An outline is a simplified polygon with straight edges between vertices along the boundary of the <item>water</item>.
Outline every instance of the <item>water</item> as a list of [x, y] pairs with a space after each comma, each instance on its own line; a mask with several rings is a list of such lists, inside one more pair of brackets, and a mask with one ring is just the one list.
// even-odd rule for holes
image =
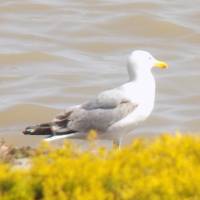
[[[31, 136], [22, 136], [21, 131], [28, 125], [48, 121], [66, 107], [92, 98], [100, 91], [120, 85], [128, 79], [125, 66], [127, 57], [132, 50], [141, 49], [149, 51], [157, 58], [168, 62], [170, 66], [168, 70], [154, 70], [157, 83], [157, 94], [155, 108], [150, 118], [134, 131], [134, 135], [153, 134], [169, 131], [198, 132], [200, 128], [200, 92], [199, 88], [200, 82], [200, 11], [200, 2], [196, 0], [192, 2], [177, 0], [173, 1], [161, 0], [133, 0], [101, 1], [83, 0], [78, 1], [18, 0], [14, 1], [9, 0], [0, 3], [0, 125], [0, 136], [9, 143], [17, 145], [37, 144], [42, 138]], [[128, 136], [125, 140], [129, 141], [133, 136]]]

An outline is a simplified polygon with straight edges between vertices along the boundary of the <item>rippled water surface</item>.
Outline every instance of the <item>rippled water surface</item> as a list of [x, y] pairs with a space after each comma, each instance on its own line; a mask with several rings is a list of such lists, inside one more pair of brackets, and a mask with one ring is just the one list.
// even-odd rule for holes
[[45, 0], [8, 0], [1, 2], [0, 7], [0, 127], [0, 136], [10, 143], [19, 145], [36, 144], [42, 138], [21, 135], [21, 130], [27, 125], [50, 120], [57, 113], [68, 106], [80, 103], [95, 96], [99, 92], [119, 85], [127, 81], [126, 60], [129, 53], [136, 49], [143, 49], [152, 53], [155, 57], [167, 61], [171, 67], [167, 70], [154, 70], [157, 83], [157, 94], [155, 108], [150, 118], [133, 132], [136, 134], [154, 134], [166, 131], [200, 131], [200, 2], [196, 0], [192, 2], [177, 0], [173, 1], [161, 0], [115, 0], [95, 1], [91, 0], [69, 1], [59, 0], [55, 1]]

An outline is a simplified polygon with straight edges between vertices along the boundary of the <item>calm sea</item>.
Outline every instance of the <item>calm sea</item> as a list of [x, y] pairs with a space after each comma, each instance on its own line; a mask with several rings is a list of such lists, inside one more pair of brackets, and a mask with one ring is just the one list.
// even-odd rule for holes
[[58, 113], [68, 106], [80, 103], [94, 97], [100, 91], [118, 86], [128, 80], [126, 69], [126, 58], [132, 50], [141, 49], [151, 52], [156, 58], [166, 61], [170, 66], [168, 70], [154, 70], [157, 83], [157, 92], [155, 108], [151, 116], [148, 120], [133, 131], [133, 135], [126, 137], [127, 141], [135, 135], [150, 135], [168, 131], [199, 132], [200, 126], [200, 1], [164, 0], [104, 0], [100, 1], [94, 0], [59, 0], [55, 1], [45, 0], [9, 0], [1, 2], [0, 8], [0, 136], [9, 143], [17, 145], [35, 145], [42, 139], [34, 136], [24, 136], [20, 133], [26, 125], [49, 121]]

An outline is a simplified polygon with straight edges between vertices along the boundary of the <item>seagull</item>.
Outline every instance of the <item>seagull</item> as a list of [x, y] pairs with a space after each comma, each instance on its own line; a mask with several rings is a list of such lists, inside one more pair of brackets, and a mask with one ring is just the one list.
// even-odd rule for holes
[[155, 98], [155, 80], [151, 70], [155, 67], [163, 69], [168, 67], [167, 63], [157, 60], [148, 52], [141, 50], [134, 50], [128, 58], [127, 69], [129, 77], [129, 81], [122, 85], [113, 89], [104, 91], [99, 94], [93, 99], [83, 103], [83, 104], [73, 106], [68, 108], [63, 112], [55, 117], [51, 122], [28, 127], [22, 132], [27, 135], [47, 135], [46, 141], [51, 141], [66, 138], [81, 138], [79, 139], [87, 138], [88, 133], [91, 130], [95, 130], [98, 138], [112, 140], [115, 145], [119, 147], [124, 136], [129, 133], [140, 123], [147, 119], [153, 110]]

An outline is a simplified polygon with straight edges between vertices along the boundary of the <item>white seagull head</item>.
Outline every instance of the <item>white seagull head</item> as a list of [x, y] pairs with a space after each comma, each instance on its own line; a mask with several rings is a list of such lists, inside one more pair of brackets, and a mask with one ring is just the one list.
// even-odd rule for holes
[[167, 67], [168, 67], [167, 63], [166, 63], [162, 61], [160, 61], [156, 59], [148, 52], [141, 50], [137, 50], [132, 52], [129, 58], [129, 62], [138, 67], [143, 68], [147, 68], [152, 69], [154, 67], [158, 67], [162, 69], [166, 68]]
[[132, 52], [128, 59], [128, 71], [130, 78], [131, 79], [133, 80], [140, 72], [144, 73], [146, 70], [146, 72], [150, 72], [153, 67], [157, 67], [163, 69], [167, 68], [168, 67], [167, 63], [164, 62], [156, 59], [148, 52], [141, 50], [136, 50]]

